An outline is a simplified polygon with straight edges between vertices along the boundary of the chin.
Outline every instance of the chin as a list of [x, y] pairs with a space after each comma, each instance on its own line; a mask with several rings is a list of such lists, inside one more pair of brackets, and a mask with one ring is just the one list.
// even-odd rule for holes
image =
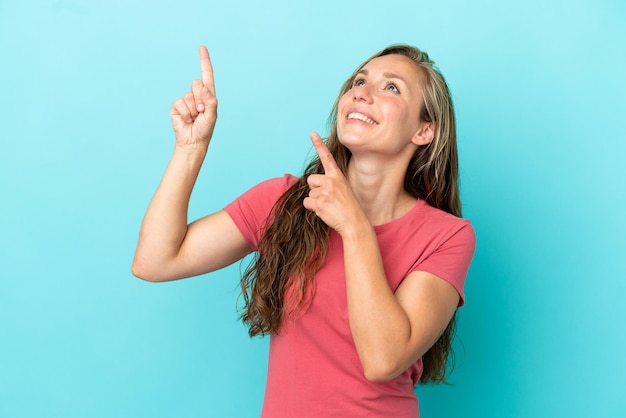
[[358, 132], [354, 129], [350, 129], [350, 127], [342, 129], [341, 127], [338, 127], [337, 134], [339, 142], [346, 146], [349, 144], [355, 144], [362, 143], [363, 137], [363, 132]]
[[358, 145], [362, 143], [361, 138], [355, 134], [351, 134], [343, 135], [338, 132], [338, 142], [347, 148], [352, 151], [352, 147], [358, 146]]

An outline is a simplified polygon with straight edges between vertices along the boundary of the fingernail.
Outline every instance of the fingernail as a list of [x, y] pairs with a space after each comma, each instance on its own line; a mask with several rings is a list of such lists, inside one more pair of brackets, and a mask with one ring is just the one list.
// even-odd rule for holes
[[203, 111], [204, 109], [204, 105], [200, 103], [201, 104], [197, 104], [197, 110], [199, 111]]

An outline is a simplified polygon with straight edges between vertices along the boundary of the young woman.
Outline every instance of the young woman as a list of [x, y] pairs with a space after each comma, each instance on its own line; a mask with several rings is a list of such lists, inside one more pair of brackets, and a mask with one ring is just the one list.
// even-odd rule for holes
[[419, 417], [414, 387], [419, 382], [441, 382], [445, 378], [456, 309], [463, 304], [463, 286], [475, 246], [475, 235], [470, 223], [461, 218], [454, 111], [447, 85], [427, 54], [412, 46], [396, 45], [379, 52], [359, 66], [342, 87], [331, 114], [331, 132], [325, 143], [315, 132], [310, 137], [318, 155], [299, 178], [288, 175], [259, 184], [216, 213], [187, 225], [187, 204], [215, 127], [217, 108], [212, 68], [207, 49], [200, 47], [202, 79], [193, 81], [190, 91], [172, 105], [171, 116], [176, 138], [174, 154], [144, 218], [133, 265], [133, 274], [148, 281], [165, 281], [203, 274], [226, 266], [255, 251], [255, 257], [241, 279], [245, 305], [242, 317], [252, 336], [270, 334], [270, 354], [265, 398], [262, 413], [263, 417]]

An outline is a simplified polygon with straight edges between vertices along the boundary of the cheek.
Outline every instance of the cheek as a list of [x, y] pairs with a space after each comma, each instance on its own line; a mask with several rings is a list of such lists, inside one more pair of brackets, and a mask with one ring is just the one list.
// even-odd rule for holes
[[389, 127], [399, 136], [405, 138], [411, 137], [417, 130], [419, 123], [419, 116], [412, 112], [405, 104], [395, 103], [386, 103], [385, 111], [386, 119], [389, 123]]
[[342, 110], [342, 109], [351, 102], [351, 97], [348, 90], [348, 92], [347, 92], [341, 96], [338, 105], [338, 110], [340, 114]]
[[391, 121], [395, 121], [401, 125], [405, 125], [409, 120], [411, 116], [404, 105], [395, 101], [388, 101], [380, 104], [380, 108], [381, 112], [385, 115], [385, 119]]
[[402, 120], [406, 123], [411, 125], [415, 125], [419, 120], [419, 112], [412, 106], [406, 103], [402, 102], [393, 102], [388, 104], [388, 109], [389, 114], [395, 115], [395, 117]]
[[344, 121], [345, 115], [347, 109], [351, 104], [351, 99], [348, 93], [345, 93], [340, 99], [338, 103], [337, 112], [337, 124], [338, 132], [340, 131]]

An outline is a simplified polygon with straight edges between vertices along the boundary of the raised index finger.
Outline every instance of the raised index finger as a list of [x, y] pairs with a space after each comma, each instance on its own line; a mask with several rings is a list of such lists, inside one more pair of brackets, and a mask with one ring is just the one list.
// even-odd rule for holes
[[200, 62], [201, 68], [202, 80], [204, 84], [209, 90], [211, 94], [215, 95], [215, 90], [214, 81], [213, 70], [208, 51], [204, 45], [199, 48]]
[[324, 142], [320, 136], [316, 132], [312, 132], [310, 136], [312, 142], [317, 152], [326, 174], [336, 173], [334, 172], [340, 171], [334, 158]]

